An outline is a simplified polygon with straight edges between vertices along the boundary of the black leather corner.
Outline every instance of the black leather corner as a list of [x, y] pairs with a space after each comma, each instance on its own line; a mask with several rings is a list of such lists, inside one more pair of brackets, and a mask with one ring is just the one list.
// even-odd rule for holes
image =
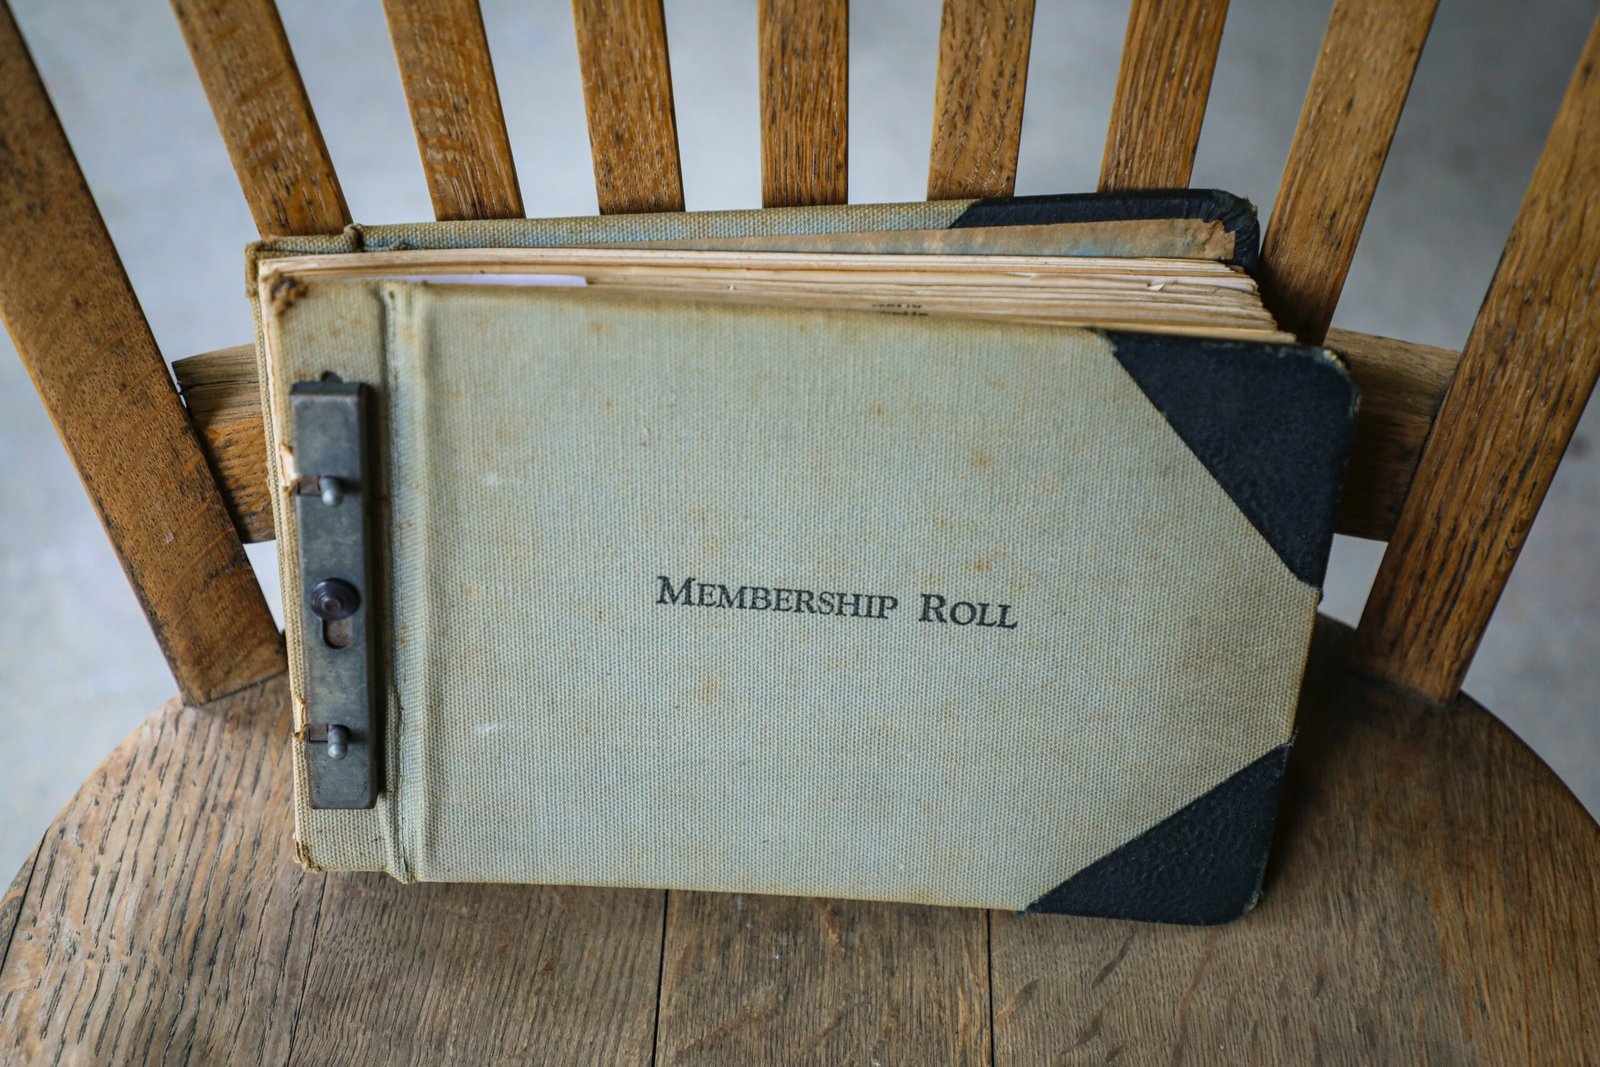
[[1319, 589], [1324, 578], [1356, 411], [1356, 389], [1344, 367], [1330, 352], [1309, 346], [1279, 345], [1108, 332], [1116, 358], [1226, 493], [1296, 576]]
[[1259, 896], [1274, 825], [1283, 772], [1290, 747], [1287, 743], [1255, 761], [1135, 839], [1098, 860], [1031, 904], [1026, 911], [1192, 925], [1213, 925], [1239, 918], [1252, 908]]
[[1102, 193], [1045, 195], [975, 200], [949, 227], [955, 228], [1182, 218], [1219, 222], [1234, 238], [1234, 251], [1226, 261], [1254, 275], [1259, 261], [1259, 224], [1254, 206], [1247, 200], [1221, 190], [1176, 189]]

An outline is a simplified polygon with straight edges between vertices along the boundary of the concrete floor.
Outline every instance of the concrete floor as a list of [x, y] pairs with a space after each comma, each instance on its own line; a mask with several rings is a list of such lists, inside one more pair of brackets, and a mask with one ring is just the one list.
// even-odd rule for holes
[[[1595, 8], [1568, 0], [1457, 0], [1442, 5], [1336, 321], [1351, 328], [1457, 348], [1464, 340]], [[11, 872], [95, 763], [174, 688], [131, 594], [17, 359], [0, 351], [0, 724], [8, 735], [6, 770], [0, 777], [0, 873]], [[254, 230], [168, 6], [139, 0], [11, 0], [164, 351], [171, 359], [249, 339], [240, 250]], [[1591, 562], [1600, 512], [1600, 407], [1591, 403], [1469, 678], [1468, 689], [1495, 709], [1557, 769], [1593, 812], [1600, 807], [1600, 571]], [[280, 7], [355, 217], [370, 223], [429, 217], [428, 200], [376, 0], [280, 0]], [[1330, 5], [1329, 0], [1234, 0], [1193, 181], [1253, 197], [1267, 216]], [[690, 209], [754, 206], [759, 202], [754, 4], [725, 0], [670, 0], [667, 5], [687, 197]], [[483, 2], [526, 204], [534, 215], [590, 214], [596, 211], [568, 4], [488, 0]], [[911, 200], [923, 195], [939, 17], [939, 0], [856, 0], [852, 25], [851, 200]], [[1076, 191], [1094, 187], [1128, 0], [1039, 0], [1018, 193]], [[1340, 538], [1324, 609], [1348, 621], [1357, 617], [1382, 546]], [[270, 546], [251, 550], [271, 588], [276, 575]]]

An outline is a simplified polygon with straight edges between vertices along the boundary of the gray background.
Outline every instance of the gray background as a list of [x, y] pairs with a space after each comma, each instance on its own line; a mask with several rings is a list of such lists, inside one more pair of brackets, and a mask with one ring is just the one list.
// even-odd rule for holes
[[[1596, 8], [1579, 0], [1443, 0], [1335, 322], [1341, 326], [1455, 348], [1463, 343]], [[0, 341], [0, 718], [7, 758], [0, 774], [0, 874], [15, 869], [62, 804], [105, 754], [174, 690], [171, 680], [90, 507], [8, 341]], [[152, 0], [11, 0], [166, 356], [176, 358], [250, 339], [240, 249], [255, 231], [169, 8]], [[1590, 405], [1468, 680], [1468, 687], [1536, 748], [1592, 810], [1600, 810], [1600, 575], [1589, 559], [1600, 509], [1597, 405]], [[367, 223], [429, 218], [430, 209], [378, 0], [280, 0], [280, 8], [354, 215]], [[1330, 7], [1328, 0], [1233, 0], [1193, 181], [1252, 197], [1267, 217]], [[590, 214], [596, 211], [570, 11], [564, 0], [486, 0], [483, 5], [526, 206], [533, 216]], [[754, 2], [667, 0], [686, 194], [691, 210], [759, 205]], [[859, 202], [917, 199], [924, 195], [939, 17], [939, 0], [856, 0], [852, 11], [850, 197]], [[1017, 192], [1085, 191], [1095, 186], [1128, 0], [1039, 0]], [[1324, 610], [1351, 622], [1357, 617], [1382, 546], [1340, 538]], [[276, 584], [271, 545], [250, 550], [270, 587]]]

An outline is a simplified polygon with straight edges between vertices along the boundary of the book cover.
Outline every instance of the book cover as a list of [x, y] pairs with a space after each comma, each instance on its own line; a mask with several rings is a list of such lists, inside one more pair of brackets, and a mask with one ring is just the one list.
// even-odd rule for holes
[[[326, 748], [299, 735], [297, 837], [303, 861], [320, 869], [385, 870], [404, 880], [524, 881], [837, 896], [1202, 923], [1241, 915], [1258, 892], [1342, 475], [1355, 394], [1339, 362], [1321, 349], [820, 309], [704, 305], [617, 294], [327, 277], [263, 308], [282, 553], [296, 558], [293, 494], [303, 478], [287, 413], [293, 384], [334, 376], [371, 387], [382, 506], [372, 625], [381, 636], [382, 790], [370, 810], [313, 809], [305, 779]], [[293, 653], [298, 725], [309, 723], [304, 657]], [[304, 611], [289, 611], [291, 651], [314, 639]], [[305, 603], [302, 576], [285, 566], [285, 604]]]

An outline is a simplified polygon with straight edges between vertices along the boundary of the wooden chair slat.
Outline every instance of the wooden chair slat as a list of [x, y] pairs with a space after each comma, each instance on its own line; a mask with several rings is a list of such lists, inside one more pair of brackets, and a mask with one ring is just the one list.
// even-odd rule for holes
[[847, 201], [848, 117], [848, 0], [762, 0], [759, 10], [759, 38], [762, 180], [762, 200], [765, 207], [842, 204]]
[[1335, 328], [1329, 330], [1325, 343], [1342, 356], [1358, 389], [1360, 402], [1336, 525], [1337, 533], [1386, 541], [1394, 527], [1424, 444], [1459, 357], [1455, 351]]
[[257, 228], [263, 236], [338, 232], [352, 220], [273, 0], [170, 0], [209, 100]]
[[1263, 244], [1261, 280], [1265, 298], [1283, 326], [1308, 343], [1320, 343], [1332, 319], [1432, 21], [1438, 0], [1336, 0], [1291, 148]]
[[628, 213], [683, 210], [684, 202], [664, 12], [661, 0], [572, 0], [599, 207], [602, 213]]
[[769, 896], [674, 892], [669, 896], [657, 1039], [658, 1063], [866, 1062], [862, 1050], [878, 1050], [875, 1059], [885, 1063], [930, 1064], [983, 1063], [988, 1061], [988, 912], [880, 903]]
[[[1454, 351], [1337, 329], [1329, 332], [1327, 343], [1344, 355], [1363, 397], [1338, 525], [1338, 532], [1380, 540], [1387, 538], [1399, 513], [1419, 455], [1458, 358]], [[248, 542], [274, 539], [267, 487], [265, 442], [253, 348], [240, 346], [178, 360], [174, 367], [187, 404], [236, 523]]]
[[439, 220], [522, 218], [524, 210], [486, 35], [478, 0], [384, 0], [384, 7], [435, 215]]
[[1101, 191], [1185, 187], [1189, 184], [1228, 7], [1228, 0], [1134, 0], [1130, 13], [1099, 183]]
[[0, 7], [0, 183], [0, 314], [86, 487], [182, 691], [194, 702], [207, 702], [284, 669], [279, 635], [146, 320], [7, 4]]
[[1455, 696], [1600, 371], [1600, 182], [1600, 25], [1597, 20], [1560, 109], [1428, 442], [1365, 608], [1358, 634], [1357, 666], [1433, 700]]
[[931, 200], [1011, 196], [1015, 186], [1034, 13], [1034, 0], [945, 0], [942, 16], [927, 197]]
[[254, 345], [242, 345], [176, 361], [173, 366], [179, 390], [238, 535], [247, 544], [275, 539], [270, 484], [265, 463], [266, 445]]

